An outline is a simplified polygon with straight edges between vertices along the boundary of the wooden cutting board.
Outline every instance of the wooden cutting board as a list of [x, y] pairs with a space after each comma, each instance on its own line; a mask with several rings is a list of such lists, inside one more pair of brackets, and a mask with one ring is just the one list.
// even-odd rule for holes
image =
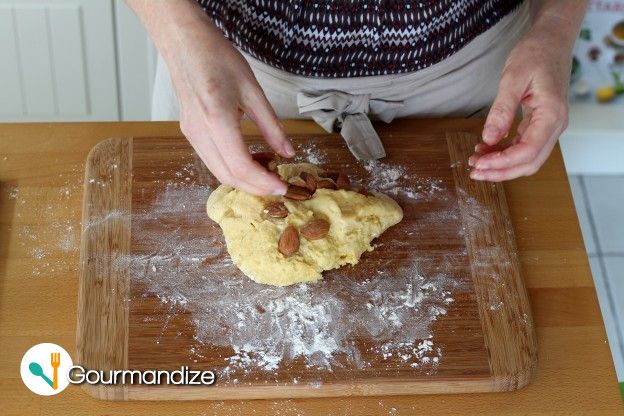
[[[348, 171], [355, 185], [388, 193], [404, 208], [404, 220], [377, 239], [375, 251], [364, 254], [359, 264], [327, 272], [319, 283], [278, 288], [256, 284], [241, 274], [228, 258], [220, 228], [206, 217], [204, 202], [218, 183], [184, 140], [167, 138], [113, 138], [100, 143], [91, 152], [86, 165], [77, 334], [78, 363], [91, 370], [177, 370], [183, 365], [195, 370], [213, 370], [218, 376], [214, 386], [82, 385], [95, 397], [114, 400], [240, 399], [508, 391], [527, 385], [536, 370], [536, 341], [527, 293], [522, 281], [511, 222], [502, 185], [470, 181], [466, 162], [479, 138], [465, 133], [383, 137], [388, 156], [382, 162], [356, 162], [338, 136], [292, 137], [302, 161], [318, 163], [330, 170]], [[251, 150], [263, 149], [260, 137], [247, 137]]]

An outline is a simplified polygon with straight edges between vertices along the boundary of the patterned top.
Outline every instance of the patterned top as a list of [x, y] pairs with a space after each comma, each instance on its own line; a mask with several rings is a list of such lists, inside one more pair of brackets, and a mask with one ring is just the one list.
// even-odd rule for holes
[[448, 57], [489, 28], [521, 4], [523, 0], [298, 0], [291, 1], [274, 0], [197, 0], [228, 39], [241, 49], [256, 58], [275, 67], [298, 75], [331, 78], [394, 74], [415, 71], [428, 67]]

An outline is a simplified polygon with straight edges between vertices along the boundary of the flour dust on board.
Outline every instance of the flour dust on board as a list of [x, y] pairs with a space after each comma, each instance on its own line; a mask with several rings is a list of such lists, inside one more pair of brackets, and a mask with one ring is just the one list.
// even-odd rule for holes
[[[189, 223], [206, 223], [204, 204], [212, 189], [197, 182], [195, 168], [191, 162], [176, 174], [176, 178], [163, 180], [162, 191], [154, 198], [151, 208], [132, 215], [133, 229], [139, 230], [145, 246], [151, 247], [151, 252], [117, 259], [128, 267], [132, 278], [143, 285], [166, 306], [171, 318], [184, 311], [191, 314], [197, 344], [231, 347], [232, 354], [224, 358], [224, 367], [215, 370], [222, 381], [236, 383], [241, 376], [253, 370], [275, 374], [285, 362], [298, 359], [310, 368], [328, 370], [347, 367], [368, 368], [371, 356], [380, 361], [392, 357], [428, 374], [433, 374], [444, 357], [443, 347], [437, 343], [432, 324], [453, 305], [455, 294], [465, 293], [466, 287], [453, 273], [466, 251], [433, 256], [423, 255], [414, 256], [389, 273], [382, 260], [357, 269], [359, 275], [348, 269], [334, 271], [331, 277], [312, 284], [277, 287], [258, 284], [245, 277], [229, 259], [221, 232], [216, 224], [209, 225], [211, 232], [199, 235], [176, 225], [173, 219], [184, 215]], [[426, 199], [436, 199], [443, 210], [417, 224], [401, 228], [401, 235], [379, 244], [400, 247], [406, 239], [416, 238], [424, 228], [434, 226], [441, 216], [459, 217], [456, 208], [445, 202], [449, 200], [449, 190], [436, 179], [407, 174], [403, 167], [376, 161], [360, 163], [361, 174], [352, 176], [353, 183], [371, 190], [392, 194], [402, 206]], [[300, 146], [299, 151], [305, 160], [322, 165], [326, 156], [316, 147]], [[188, 353], [195, 360], [202, 360], [197, 347], [190, 346]], [[375, 340], [365, 346], [353, 341], [363, 337]], [[168, 231], [164, 239], [162, 229], [153, 230], [155, 221]], [[365, 257], [360, 263], [366, 265]], [[264, 150], [257, 146], [253, 150]]]

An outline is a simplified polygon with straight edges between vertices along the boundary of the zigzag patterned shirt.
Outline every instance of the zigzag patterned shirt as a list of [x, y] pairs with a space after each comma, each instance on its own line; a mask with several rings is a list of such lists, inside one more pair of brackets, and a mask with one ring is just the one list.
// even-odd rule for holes
[[519, 6], [523, 0], [329, 0], [197, 0], [227, 38], [243, 51], [260, 60], [275, 67], [298, 75], [329, 78], [370, 76], [401, 73], [419, 70], [437, 63], [453, 54]]

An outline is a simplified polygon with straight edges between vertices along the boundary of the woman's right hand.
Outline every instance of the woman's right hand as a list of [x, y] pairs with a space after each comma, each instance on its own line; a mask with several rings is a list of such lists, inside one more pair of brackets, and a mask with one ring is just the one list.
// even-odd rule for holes
[[[287, 185], [277, 176], [253, 160], [243, 140], [240, 128], [240, 119], [244, 113], [255, 122], [268, 144], [282, 157], [294, 157], [293, 147], [286, 138], [279, 121], [247, 62], [196, 4], [187, 0], [176, 0], [169, 2], [152, 2], [144, 7], [160, 9], [148, 14], [144, 22], [167, 64], [180, 106], [180, 125], [183, 133], [212, 173], [224, 184], [255, 194], [285, 194]], [[141, 18], [141, 11], [131, 3]], [[159, 21], [152, 25], [150, 19]], [[142, 0], [138, 8], [144, 5]]]

